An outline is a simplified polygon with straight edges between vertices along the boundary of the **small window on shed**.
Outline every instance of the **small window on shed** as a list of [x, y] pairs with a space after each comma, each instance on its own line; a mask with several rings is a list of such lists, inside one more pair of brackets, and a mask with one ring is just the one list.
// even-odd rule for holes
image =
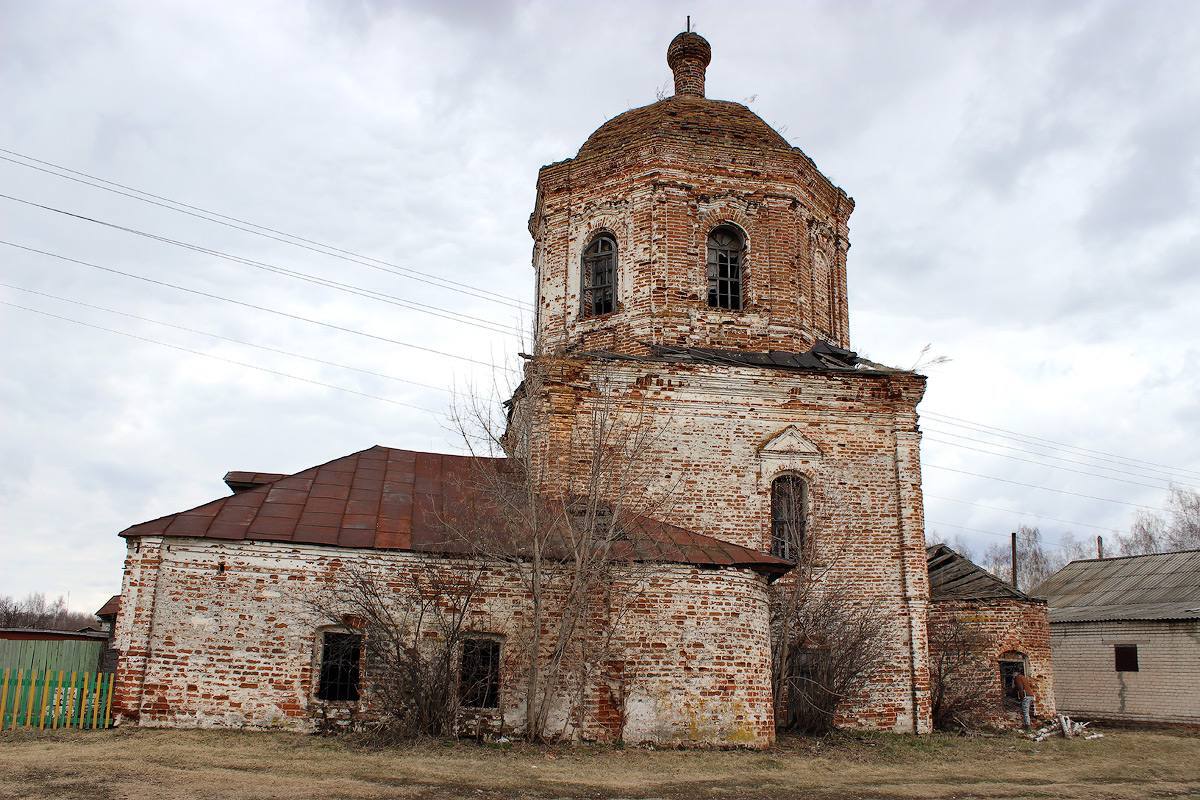
[[1008, 705], [1020, 705], [1020, 693], [1014, 679], [1019, 675], [1026, 675], [1024, 658], [1017, 653], [1003, 655], [999, 663], [999, 668], [1004, 702]]
[[460, 702], [464, 708], [498, 708], [500, 675], [500, 642], [490, 638], [468, 638], [463, 641], [460, 680]]
[[1120, 672], [1139, 672], [1138, 653], [1138, 649], [1137, 645], [1130, 644], [1120, 645], [1114, 645], [1114, 651], [1115, 671]]
[[617, 263], [617, 247], [614, 239], [606, 234], [595, 238], [584, 251], [582, 262], [582, 285], [581, 289], [582, 313], [584, 317], [599, 316], [610, 313], [615, 309], [615, 294]]
[[357, 701], [359, 696], [360, 659], [362, 636], [357, 634], [334, 632], [326, 632], [323, 636], [319, 682], [317, 694], [318, 699], [333, 701]]

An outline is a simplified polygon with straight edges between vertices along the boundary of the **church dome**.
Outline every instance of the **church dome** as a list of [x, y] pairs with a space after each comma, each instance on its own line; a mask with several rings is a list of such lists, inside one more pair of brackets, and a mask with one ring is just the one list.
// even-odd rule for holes
[[606, 122], [587, 139], [579, 151], [578, 157], [592, 157], [610, 152], [616, 152], [654, 140], [686, 147], [693, 144], [746, 146], [790, 152], [791, 147], [783, 137], [750, 109], [740, 103], [715, 100], [689, 95], [676, 95], [652, 104], [627, 111]]
[[675, 94], [655, 103], [627, 111], [606, 122], [589, 137], [579, 151], [578, 157], [592, 157], [655, 141], [685, 147], [696, 145], [727, 145], [785, 151], [792, 149], [783, 137], [750, 109], [739, 103], [707, 99], [704, 95], [705, 73], [711, 58], [711, 47], [704, 38], [693, 32], [684, 32], [675, 37], [668, 47], [667, 60], [674, 76]]

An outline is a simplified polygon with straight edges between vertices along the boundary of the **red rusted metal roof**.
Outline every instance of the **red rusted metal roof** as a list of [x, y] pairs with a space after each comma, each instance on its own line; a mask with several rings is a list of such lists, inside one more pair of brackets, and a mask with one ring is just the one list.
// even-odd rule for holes
[[[473, 476], [484, 475], [480, 470], [503, 470], [504, 460], [419, 452], [376, 446], [186, 510], [132, 526], [121, 532], [122, 537], [163, 536], [286, 542], [357, 548], [393, 549], [446, 554], [472, 553], [472, 539], [454, 535], [457, 522], [468, 522], [477, 531], [487, 529], [500, 512]], [[745, 566], [775, 579], [795, 566], [786, 560], [646, 517], [629, 517], [622, 527], [626, 533], [615, 549], [621, 557], [639, 561], [692, 564], [705, 567]], [[511, 535], [513, 525], [492, 524], [496, 537]]]
[[115, 617], [119, 611], [121, 595], [113, 595], [93, 614], [97, 617], [103, 618], [108, 617]]
[[254, 488], [273, 482], [287, 476], [283, 473], [267, 473], [248, 471], [231, 471], [226, 473], [223, 480], [232, 490], [236, 492]]

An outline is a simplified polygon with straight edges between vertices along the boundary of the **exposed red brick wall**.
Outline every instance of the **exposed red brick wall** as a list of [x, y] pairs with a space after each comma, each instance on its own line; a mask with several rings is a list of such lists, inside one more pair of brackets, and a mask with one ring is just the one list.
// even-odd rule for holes
[[[1043, 603], [1010, 599], [994, 599], [975, 601], [947, 600], [930, 603], [929, 627], [956, 620], [982, 635], [987, 644], [977, 655], [978, 660], [972, 677], [987, 688], [989, 711], [984, 714], [982, 721], [999, 726], [1018, 726], [1022, 722], [1020, 709], [1004, 708], [999, 662], [1002, 653], [1020, 653], [1026, 657], [1026, 673], [1036, 679], [1038, 687], [1035, 703], [1036, 714], [1041, 717], [1052, 717], [1055, 713], [1053, 668], [1047, 606]], [[932, 659], [938, 655], [935, 646], [929, 654]]]
[[[119, 720], [150, 726], [283, 728], [308, 731], [324, 709], [312, 692], [318, 634], [327, 624], [304, 599], [351, 564], [371, 571], [398, 593], [411, 590], [407, 570], [462, 570], [462, 561], [395, 551], [335, 549], [316, 546], [148, 537], [130, 543], [115, 642], [121, 653], [114, 708]], [[761, 747], [773, 741], [766, 579], [745, 569], [701, 570], [686, 566], [658, 565], [619, 572], [612, 591], [623, 603], [620, 627], [584, 692], [583, 730], [574, 729], [569, 706], [579, 687], [566, 685], [552, 708], [550, 732], [600, 740]], [[501, 706], [508, 731], [524, 725], [525, 662], [521, 642], [527, 641], [530, 606], [524, 586], [506, 566], [489, 570], [467, 620], [470, 630], [503, 636]], [[353, 712], [370, 716], [365, 703]]]
[[847, 704], [842, 717], [847, 726], [908, 732], [928, 730], [929, 720], [925, 619], [928, 594], [916, 407], [925, 379], [908, 373], [846, 374], [788, 371], [721, 365], [588, 360], [545, 356], [527, 365], [526, 391], [516, 412], [543, 442], [539, 450], [551, 454], [545, 468], [549, 483], [568, 483], [584, 471], [587, 448], [580, 449], [577, 437], [595, 413], [611, 413], [604, 397], [617, 398], [625, 415], [649, 418], [658, 428], [652, 447], [641, 456], [647, 465], [641, 478], [653, 506], [671, 498], [661, 517], [672, 524], [759, 550], [770, 551], [770, 492], [773, 479], [784, 472], [804, 475], [810, 491], [808, 530], [825, 580], [842, 588], [849, 601], [868, 604], [887, 617], [888, 665], [876, 675], [867, 694]]
[[[537, 285], [537, 352], [558, 352], [568, 346], [644, 353], [644, 342], [757, 350], [806, 350], [818, 339], [849, 348], [846, 258], [852, 200], [825, 178], [803, 152], [790, 146], [746, 107], [683, 94], [619, 116], [594, 133], [575, 158], [544, 167], [539, 174], [537, 202], [530, 220]], [[707, 307], [706, 242], [709, 231], [724, 222], [740, 227], [747, 239], [742, 311], [719, 310]], [[618, 310], [593, 319], [580, 316], [580, 258], [589, 241], [601, 230], [612, 234], [618, 245]]]

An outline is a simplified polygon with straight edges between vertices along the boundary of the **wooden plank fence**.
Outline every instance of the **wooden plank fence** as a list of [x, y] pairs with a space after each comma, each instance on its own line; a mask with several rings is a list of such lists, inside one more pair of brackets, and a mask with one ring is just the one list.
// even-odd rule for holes
[[36, 671], [5, 668], [0, 685], [0, 730], [25, 729], [51, 730], [71, 728], [78, 729], [97, 729], [110, 727], [114, 673], [55, 670]]

